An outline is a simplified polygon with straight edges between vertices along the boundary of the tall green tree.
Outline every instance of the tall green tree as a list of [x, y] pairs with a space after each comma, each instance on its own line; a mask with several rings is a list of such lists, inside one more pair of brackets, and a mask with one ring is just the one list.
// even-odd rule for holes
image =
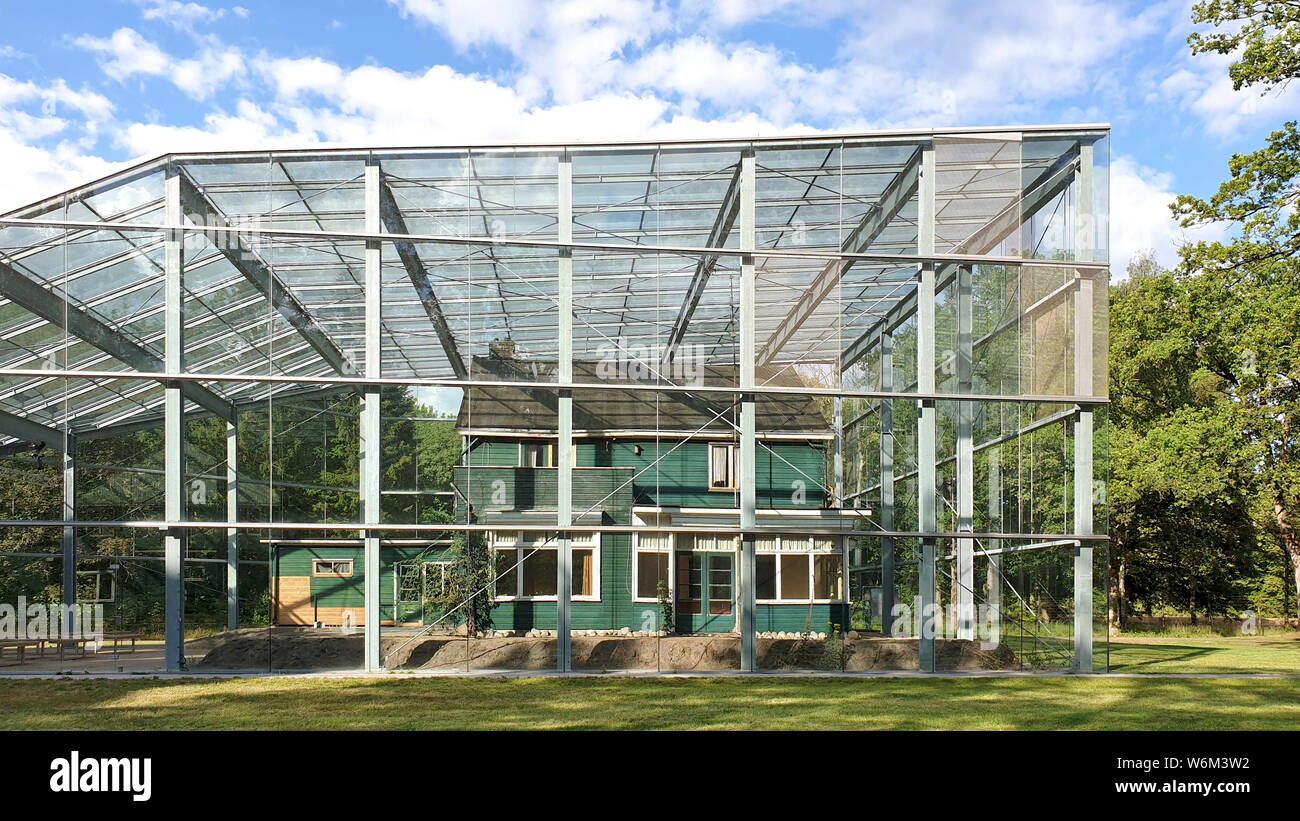
[[[1292, 562], [1296, 588], [1300, 593], [1300, 534], [1296, 520], [1300, 512], [1300, 447], [1296, 413], [1300, 411], [1300, 196], [1300, 133], [1292, 120], [1270, 135], [1265, 146], [1254, 152], [1234, 155], [1229, 162], [1230, 176], [1209, 199], [1182, 195], [1171, 207], [1184, 228], [1218, 224], [1229, 226], [1230, 238], [1220, 242], [1200, 242], [1184, 247], [1178, 276], [1187, 287], [1190, 311], [1189, 336], [1197, 356], [1197, 380], [1215, 383], [1233, 402], [1240, 417], [1240, 435], [1259, 447], [1258, 488], [1273, 516], [1271, 528]], [[1277, 0], [1212, 0], [1195, 5], [1192, 20], [1218, 28], [1188, 38], [1194, 54], [1211, 51], [1235, 55], [1229, 71], [1236, 89], [1269, 94], [1300, 76], [1300, 3]]]
[[1131, 264], [1127, 280], [1111, 288], [1111, 480], [1112, 618], [1122, 624], [1131, 603], [1166, 604], [1190, 612], [1226, 612], [1230, 603], [1244, 598], [1257, 573], [1255, 530], [1249, 509], [1258, 447], [1239, 433], [1243, 422], [1234, 398], [1223, 389], [1223, 380], [1200, 365], [1195, 334], [1194, 308], [1187, 283], [1159, 267], [1148, 254]]

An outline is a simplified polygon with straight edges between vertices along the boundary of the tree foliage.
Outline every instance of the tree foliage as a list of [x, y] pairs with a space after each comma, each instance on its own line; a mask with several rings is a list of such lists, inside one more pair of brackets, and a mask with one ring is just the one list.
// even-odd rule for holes
[[1294, 0], [1205, 0], [1193, 6], [1192, 17], [1193, 23], [1208, 24], [1218, 30], [1194, 33], [1188, 38], [1193, 54], [1213, 52], [1237, 57], [1228, 70], [1236, 91], [1251, 86], [1262, 86], [1266, 93], [1300, 74], [1300, 4]]
[[444, 586], [431, 594], [427, 602], [436, 613], [446, 613], [451, 623], [464, 624], [469, 635], [491, 629], [493, 625], [491, 613], [496, 604], [492, 587], [495, 576], [489, 548], [483, 534], [477, 531], [464, 531], [454, 537], [453, 546], [447, 557], [450, 561], [444, 580]]
[[[1209, 198], [1181, 195], [1171, 207], [1182, 227], [1224, 226], [1224, 241], [1192, 243], [1180, 249], [1181, 262], [1174, 273], [1139, 270], [1113, 292], [1111, 347], [1113, 412], [1115, 417], [1113, 523], [1118, 556], [1136, 558], [1133, 568], [1160, 569], [1158, 558], [1141, 553], [1169, 539], [1189, 522], [1203, 522], [1183, 548], [1184, 565], [1205, 567], [1195, 578], [1208, 579], [1210, 571], [1231, 576], [1239, 549], [1256, 542], [1254, 564], [1278, 553], [1269, 546], [1276, 543], [1291, 561], [1300, 593], [1300, 538], [1295, 521], [1300, 512], [1300, 444], [1296, 424], [1300, 401], [1300, 134], [1293, 120], [1272, 133], [1263, 148], [1229, 159], [1229, 176]], [[1214, 27], [1188, 38], [1193, 53], [1216, 52], [1234, 57], [1229, 72], [1236, 89], [1254, 88], [1268, 94], [1300, 75], [1300, 3], [1280, 0], [1207, 0], [1194, 6], [1193, 21]], [[1154, 503], [1172, 499], [1172, 510]]]
[[1190, 612], [1226, 612], [1229, 602], [1243, 599], [1257, 574], [1255, 531], [1251, 516], [1251, 491], [1259, 446], [1240, 435], [1243, 417], [1223, 378], [1203, 364], [1206, 345], [1199, 339], [1192, 289], [1171, 272], [1160, 270], [1148, 256], [1129, 267], [1129, 279], [1111, 289], [1111, 418], [1114, 425], [1110, 442], [1112, 566], [1125, 568], [1126, 607], [1139, 600], [1148, 607], [1165, 604]]

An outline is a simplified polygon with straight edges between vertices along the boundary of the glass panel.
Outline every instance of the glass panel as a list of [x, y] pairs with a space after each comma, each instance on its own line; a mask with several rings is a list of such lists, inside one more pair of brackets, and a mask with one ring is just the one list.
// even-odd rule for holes
[[557, 552], [553, 549], [538, 549], [530, 551], [526, 548], [522, 567], [521, 594], [526, 597], [537, 596], [555, 596], [557, 579]]
[[495, 560], [495, 589], [498, 596], [519, 596], [519, 577], [518, 573], [519, 553], [516, 549], [498, 549], [494, 550]]
[[670, 556], [666, 553], [638, 552], [637, 557], [638, 567], [637, 597], [644, 599], [654, 599], [658, 597], [660, 583], [667, 583], [668, 577]]
[[756, 559], [756, 599], [761, 600], [771, 600], [776, 598], [777, 558], [775, 554], [757, 554]]
[[807, 555], [783, 554], [780, 558], [780, 586], [782, 599], [795, 600], [807, 600], [809, 596], [809, 559]]
[[572, 596], [580, 596], [591, 597], [596, 595], [594, 556], [593, 551], [574, 549], [572, 553]]
[[842, 571], [843, 565], [842, 556], [837, 554], [814, 554], [813, 559], [813, 598], [837, 600], [842, 599]]

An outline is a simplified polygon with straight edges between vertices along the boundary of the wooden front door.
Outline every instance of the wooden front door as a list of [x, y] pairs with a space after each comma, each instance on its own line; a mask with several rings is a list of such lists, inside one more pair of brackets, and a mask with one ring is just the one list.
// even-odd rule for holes
[[735, 555], [729, 552], [678, 552], [677, 560], [677, 631], [685, 633], [714, 632], [732, 632], [735, 626], [734, 605], [734, 585]]

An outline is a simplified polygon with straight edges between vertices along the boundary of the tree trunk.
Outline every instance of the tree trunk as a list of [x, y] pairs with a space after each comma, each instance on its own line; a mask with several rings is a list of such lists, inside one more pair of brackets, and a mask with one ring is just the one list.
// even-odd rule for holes
[[[1288, 618], [1291, 606], [1291, 601], [1290, 590], [1287, 586], [1286, 579], [1286, 569], [1290, 561], [1290, 557], [1284, 548], [1282, 551], [1282, 566], [1283, 570], [1282, 579], [1283, 602], [1282, 611], [1282, 615], [1284, 620]], [[1293, 565], [1295, 572], [1300, 573], [1300, 565]], [[1297, 598], [1297, 603], [1300, 607], [1300, 591], [1298, 591]], [[1297, 579], [1297, 586], [1300, 587], [1300, 579]]]
[[1189, 607], [1191, 623], [1194, 627], [1197, 623], [1196, 602], [1196, 589], [1194, 581], [1190, 586], [1189, 591]]
[[1108, 617], [1107, 622], [1110, 629], [1110, 635], [1115, 635], [1118, 628], [1118, 605], [1117, 607], [1118, 596], [1116, 580], [1116, 571], [1113, 565], [1108, 567], [1108, 582], [1107, 586], [1108, 594], [1107, 598], [1108, 608]]
[[1108, 595], [1108, 621], [1116, 633], [1123, 630], [1125, 618], [1126, 574], [1126, 558], [1123, 553], [1123, 543], [1115, 539], [1116, 553], [1118, 557], [1118, 566], [1112, 566], [1112, 575], [1109, 586]]
[[1288, 510], [1282, 487], [1275, 483], [1274, 488], [1273, 500], [1276, 519], [1279, 527], [1280, 540], [1284, 549], [1289, 556], [1293, 566], [1297, 596], [1297, 617], [1300, 618], [1300, 534], [1297, 533]]
[[1118, 572], [1118, 624], [1122, 630], [1127, 622], [1127, 592], [1126, 588], [1127, 566], [1127, 557], [1121, 554]]

